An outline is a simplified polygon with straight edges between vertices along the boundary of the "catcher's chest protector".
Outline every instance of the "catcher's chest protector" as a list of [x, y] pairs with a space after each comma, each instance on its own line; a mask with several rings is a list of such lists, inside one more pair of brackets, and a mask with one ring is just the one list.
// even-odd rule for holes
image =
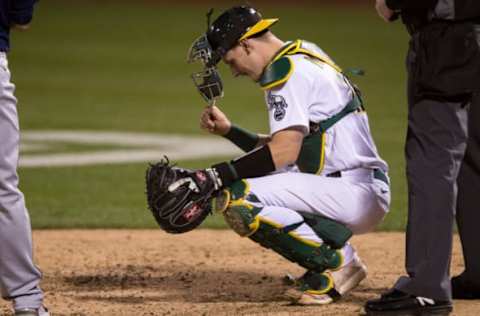
[[[304, 138], [300, 154], [297, 161], [297, 165], [302, 172], [317, 174], [323, 170], [325, 159], [325, 150], [326, 136], [325, 132], [336, 123], [350, 113], [363, 109], [363, 105], [358, 92], [350, 82], [349, 84], [354, 92], [354, 97], [340, 112], [333, 116], [318, 123], [310, 123], [310, 134]], [[292, 75], [294, 70], [294, 64], [292, 60], [289, 56], [298, 55], [304, 55], [306, 59], [314, 63], [322, 66], [325, 64], [331, 67], [349, 82], [347, 78], [343, 74], [341, 69], [327, 56], [308, 48], [312, 44], [299, 40], [297, 40], [286, 45], [266, 68], [259, 82], [262, 89], [267, 90], [276, 88], [288, 81]], [[268, 91], [269, 105], [276, 107], [281, 107], [280, 100], [277, 103], [272, 95]]]

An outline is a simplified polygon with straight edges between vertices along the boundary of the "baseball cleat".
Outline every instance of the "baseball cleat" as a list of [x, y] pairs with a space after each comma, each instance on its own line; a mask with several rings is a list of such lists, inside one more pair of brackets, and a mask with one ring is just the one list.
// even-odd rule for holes
[[451, 280], [452, 296], [453, 299], [458, 299], [469, 300], [480, 299], [480, 285], [475, 284], [469, 280], [462, 274], [452, 278]]
[[[366, 267], [356, 255], [351, 262], [340, 269], [335, 271], [327, 271], [320, 273], [312, 271], [308, 271], [301, 277], [295, 280], [295, 287], [286, 291], [285, 294], [294, 304], [305, 305], [322, 305], [329, 304], [339, 299], [357, 286], [362, 280], [366, 278], [367, 272]], [[292, 280], [290, 276], [289, 280]]]
[[386, 293], [382, 294], [380, 298], [367, 301], [364, 308], [366, 316], [383, 316], [387, 315], [392, 316], [445, 316], [450, 315], [453, 309], [452, 303], [448, 301], [437, 301], [430, 298], [423, 297], [419, 297], [394, 289], [392, 289]]
[[38, 309], [28, 309], [30, 308], [23, 309], [19, 309], [14, 311], [14, 316], [50, 316], [50, 314], [46, 308], [42, 306]]

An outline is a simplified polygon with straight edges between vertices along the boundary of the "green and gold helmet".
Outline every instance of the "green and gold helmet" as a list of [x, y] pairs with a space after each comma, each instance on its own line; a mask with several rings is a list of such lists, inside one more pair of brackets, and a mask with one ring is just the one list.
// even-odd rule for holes
[[269, 29], [279, 19], [263, 19], [260, 13], [254, 8], [247, 6], [237, 6], [227, 10], [218, 17], [208, 28], [206, 35], [208, 41], [213, 51], [214, 62], [217, 63], [226, 53], [229, 50], [235, 46], [242, 40], [251, 37]]

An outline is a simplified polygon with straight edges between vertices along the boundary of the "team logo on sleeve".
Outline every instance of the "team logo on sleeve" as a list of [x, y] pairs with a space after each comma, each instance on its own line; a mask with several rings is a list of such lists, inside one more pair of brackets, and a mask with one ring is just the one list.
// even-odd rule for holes
[[274, 112], [273, 116], [276, 121], [280, 121], [281, 120], [285, 117], [286, 111], [287, 110], [285, 110], [288, 106], [283, 96], [279, 95], [275, 95], [270, 92], [268, 94], [267, 103], [268, 101], [269, 110], [274, 110]]

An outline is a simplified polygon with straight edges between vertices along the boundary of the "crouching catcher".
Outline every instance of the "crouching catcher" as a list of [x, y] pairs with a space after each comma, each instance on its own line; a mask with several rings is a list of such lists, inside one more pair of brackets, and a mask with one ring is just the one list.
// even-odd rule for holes
[[[304, 275], [292, 279], [292, 287], [284, 294], [295, 303], [305, 305], [329, 304], [354, 289], [366, 276], [366, 269], [353, 246], [348, 241], [351, 235], [369, 232], [382, 220], [389, 208], [390, 196], [388, 166], [380, 157], [370, 132], [368, 118], [359, 92], [343, 72], [317, 45], [303, 40], [282, 41], [269, 30], [279, 19], [264, 19], [253, 7], [241, 6], [229, 9], [220, 15], [192, 45], [188, 55], [189, 62], [200, 62], [203, 70], [192, 75], [195, 84], [208, 105], [201, 114], [200, 126], [211, 133], [225, 137], [243, 150], [245, 154], [230, 161], [222, 162], [203, 170], [192, 171], [170, 166], [167, 160], [152, 166], [147, 170], [147, 190], [150, 209], [162, 228], [173, 233], [186, 232], [198, 226], [211, 210], [210, 202], [215, 197], [215, 208], [223, 214], [228, 225], [241, 236], [246, 237], [305, 268]], [[215, 103], [223, 96], [223, 85], [216, 65], [221, 61], [228, 65], [235, 76], [248, 76], [264, 90], [270, 130], [268, 135], [253, 133], [233, 124]]]

